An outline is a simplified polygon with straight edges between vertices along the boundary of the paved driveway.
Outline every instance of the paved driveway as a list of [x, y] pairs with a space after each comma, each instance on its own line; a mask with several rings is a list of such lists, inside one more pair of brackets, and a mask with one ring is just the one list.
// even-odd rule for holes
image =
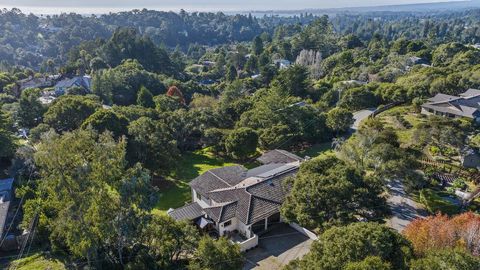
[[392, 213], [392, 217], [387, 221], [387, 225], [392, 228], [400, 232], [412, 221], [417, 218], [426, 217], [428, 214], [426, 210], [422, 206], [411, 199], [406, 193], [404, 189], [403, 185], [400, 180], [392, 180], [388, 185], [390, 196], [387, 201], [387, 202], [391, 209]]
[[276, 228], [266, 234], [261, 236], [259, 240], [259, 245], [258, 247], [246, 252], [246, 262], [243, 270], [255, 269], [270, 270], [280, 269], [289, 262], [294, 259], [299, 258], [306, 254], [308, 252], [313, 241], [307, 237], [292, 228], [286, 224], [278, 224]]
[[352, 130], [356, 131], [360, 125], [361, 122], [365, 119], [369, 117], [375, 110], [376, 109], [372, 108], [370, 109], [366, 109], [359, 111], [353, 113], [353, 117], [355, 121], [353, 125], [351, 127]]

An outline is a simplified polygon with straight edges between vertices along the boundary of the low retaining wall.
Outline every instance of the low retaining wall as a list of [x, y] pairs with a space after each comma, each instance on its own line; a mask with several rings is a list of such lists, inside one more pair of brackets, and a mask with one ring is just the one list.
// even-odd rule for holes
[[258, 245], [259, 238], [255, 233], [254, 237], [248, 239], [243, 242], [237, 244], [241, 245], [240, 246], [240, 250], [243, 252], [255, 247]]
[[301, 233], [309, 238], [313, 240], [317, 240], [318, 239], [317, 235], [305, 228], [304, 228], [299, 225], [295, 223], [290, 223], [289, 226]]
[[375, 117], [379, 114], [387, 110], [404, 103], [405, 102], [392, 102], [394, 103], [390, 103], [382, 107], [378, 108], [372, 113], [370, 117], [374, 118]]

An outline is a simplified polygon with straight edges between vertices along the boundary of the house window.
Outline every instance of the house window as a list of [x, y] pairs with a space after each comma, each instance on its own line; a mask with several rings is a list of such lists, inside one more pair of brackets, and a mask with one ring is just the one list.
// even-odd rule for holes
[[198, 200], [202, 200], [202, 197], [200, 193], [196, 192], [196, 196]]
[[228, 221], [227, 221], [222, 225], [225, 227], [227, 227], [231, 225], [232, 223], [232, 221], [230, 220]]

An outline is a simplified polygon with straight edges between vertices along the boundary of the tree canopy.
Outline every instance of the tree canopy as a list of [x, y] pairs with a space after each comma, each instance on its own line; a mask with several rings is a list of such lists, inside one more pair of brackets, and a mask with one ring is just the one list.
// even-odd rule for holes
[[58, 132], [71, 131], [80, 127], [84, 121], [98, 109], [101, 107], [101, 106], [98, 100], [95, 96], [84, 96], [68, 95], [66, 96], [62, 96], [53, 103], [44, 114], [44, 122], [55, 129]]
[[380, 197], [381, 190], [379, 186], [371, 182], [362, 175], [358, 173], [355, 169], [334, 156], [328, 155], [329, 156], [319, 157], [303, 163], [293, 182], [293, 186], [291, 191], [287, 196], [280, 211], [287, 221], [293, 221], [308, 228], [315, 229], [324, 229], [332, 226], [348, 224], [355, 221], [360, 217], [380, 217], [386, 210], [386, 203], [384, 198]]
[[256, 152], [258, 141], [258, 136], [256, 132], [252, 129], [248, 128], [238, 128], [229, 133], [225, 139], [225, 148], [227, 152], [231, 156], [236, 159], [243, 159], [247, 158]]
[[[319, 236], [319, 239], [313, 243], [310, 252], [301, 259], [290, 263], [287, 269], [323, 269], [327, 270], [348, 269], [408, 269], [408, 262], [412, 257], [412, 250], [408, 242], [399, 234], [391, 229], [376, 223], [355, 223], [350, 225], [341, 227], [334, 227], [327, 230]], [[373, 263], [370, 267], [363, 268], [367, 262]], [[360, 268], [351, 268], [358, 266]]]

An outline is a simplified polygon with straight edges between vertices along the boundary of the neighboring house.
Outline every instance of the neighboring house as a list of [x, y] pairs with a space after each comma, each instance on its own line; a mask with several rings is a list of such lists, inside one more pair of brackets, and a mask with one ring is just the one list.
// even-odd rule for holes
[[470, 45], [468, 46], [471, 46], [472, 48], [479, 49], [480, 49], [480, 43], [476, 43], [478, 44]]
[[274, 64], [280, 69], [285, 69], [291, 66], [291, 62], [289, 60], [285, 59], [277, 59], [279, 60], [274, 60]]
[[19, 80], [18, 85], [20, 90], [24, 90], [30, 88], [44, 88], [53, 86], [53, 80], [51, 80], [47, 77], [44, 77], [34, 78], [31, 77], [23, 80]]
[[211, 79], [203, 79], [198, 82], [202, 85], [211, 85], [216, 83], [217, 82]]
[[429, 61], [424, 58], [419, 57], [415, 56], [411, 56], [413, 57], [409, 57], [407, 61], [409, 65], [415, 65], [430, 66], [430, 65]]
[[270, 226], [281, 222], [280, 209], [289, 188], [285, 181], [289, 176], [293, 176], [297, 171], [303, 159], [293, 154], [283, 150], [273, 150], [266, 153], [256, 160], [264, 164], [249, 170], [242, 166], [229, 166], [210, 170], [194, 179], [190, 183], [193, 202], [177, 209], [169, 210], [168, 214], [176, 220], [189, 220], [194, 222], [202, 229], [209, 228], [216, 231], [219, 236], [225, 236], [231, 238], [235, 242], [239, 243], [242, 251], [258, 246], [258, 235], [266, 231]]
[[38, 98], [39, 101], [44, 105], [48, 105], [52, 103], [52, 102], [56, 100], [56, 97], [54, 95], [46, 94]]
[[206, 60], [202, 62], [203, 66], [210, 67], [211, 67], [215, 66], [216, 62], [208, 60]]
[[431, 115], [431, 114], [449, 117], [454, 118], [459, 118], [464, 117], [472, 119], [476, 121], [480, 121], [480, 90], [474, 89], [469, 89], [463, 93], [458, 96], [454, 96], [443, 94], [439, 94], [429, 99], [426, 103], [422, 105], [422, 114]]
[[366, 85], [368, 82], [357, 80], [348, 80], [344, 81], [339, 82], [343, 84], [343, 85], [352, 86], [359, 86]]
[[4, 250], [8, 250], [16, 248], [16, 241], [15, 236], [8, 234], [7, 227], [6, 225], [9, 223], [9, 214], [8, 216], [11, 201], [13, 196], [13, 192], [12, 191], [14, 179], [10, 178], [8, 179], [4, 179], [0, 180], [0, 235], [1, 239], [5, 239], [2, 244], [0, 248]]
[[30, 76], [30, 77], [16, 82], [14, 91], [16, 95], [20, 95], [23, 90], [30, 88], [40, 88], [40, 89], [49, 87], [53, 87], [55, 83], [55, 81], [59, 79], [60, 75], [49, 75], [51, 76], [41, 77], [34, 77]]
[[480, 156], [477, 151], [471, 148], [466, 148], [461, 151], [460, 161], [463, 167], [468, 168], [480, 168]]
[[43, 24], [38, 27], [45, 32], [50, 33], [56, 33], [62, 30], [62, 28], [61, 27], [57, 27], [47, 24]]
[[85, 89], [86, 91], [90, 92], [91, 90], [91, 77], [89, 76], [78, 76], [71, 78], [72, 79], [67, 78], [58, 82], [55, 86], [55, 91], [56, 95], [61, 95], [65, 93], [69, 88], [76, 87], [81, 87]]

